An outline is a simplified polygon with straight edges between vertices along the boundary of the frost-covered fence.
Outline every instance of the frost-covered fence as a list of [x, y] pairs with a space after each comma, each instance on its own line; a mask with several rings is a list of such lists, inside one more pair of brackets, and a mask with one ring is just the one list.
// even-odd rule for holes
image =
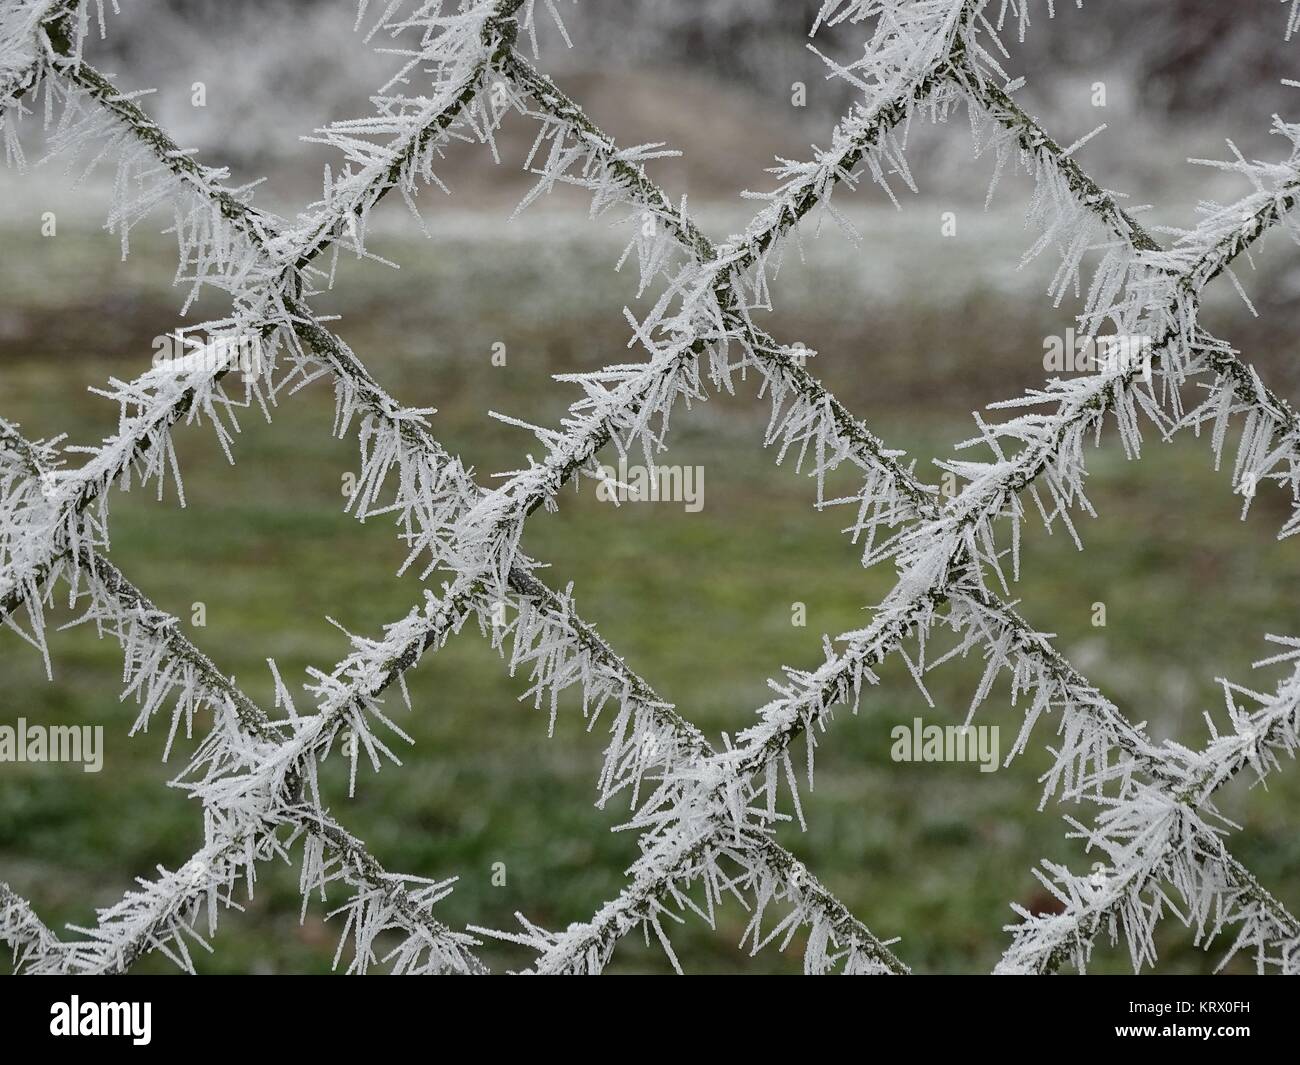
[[[122, 410], [116, 433], [74, 463], [62, 440], [32, 441], [0, 424], [0, 614], [48, 662], [43, 611], [61, 594], [121, 643], [139, 731], [161, 715], [172, 736], [207, 713], [212, 724], [179, 780], [204, 810], [205, 844], [184, 865], [131, 888], [89, 928], [56, 935], [18, 896], [0, 885], [0, 928], [24, 972], [120, 972], [154, 949], [185, 967], [262, 860], [296, 851], [304, 896], [326, 892], [343, 916], [339, 952], [351, 971], [484, 972], [475, 950], [490, 935], [533, 947], [536, 972], [598, 972], [629, 931], [656, 937], [676, 963], [665, 926], [688, 911], [710, 923], [720, 904], [748, 906], [747, 946], [784, 945], [802, 931], [807, 972], [903, 973], [907, 929], [872, 931], [773, 838], [776, 823], [801, 816], [799, 785], [837, 708], [869, 710], [876, 666], [900, 654], [925, 694], [924, 673], [967, 651], [987, 662], [971, 714], [1004, 672], [1025, 720], [1007, 760], [1023, 752], [1042, 717], [1055, 719], [1054, 760], [1042, 797], [1081, 800], [1094, 814], [1072, 825], [1104, 860], [1084, 874], [1050, 864], [1037, 874], [1063, 904], [1057, 915], [1020, 913], [998, 971], [1084, 970], [1099, 934], [1125, 942], [1136, 966], [1156, 962], [1153, 928], [1171, 915], [1226, 958], [1246, 951], [1262, 971], [1300, 969], [1300, 922], [1229, 852], [1213, 795], [1237, 773], [1268, 774], [1297, 746], [1300, 640], [1274, 637], [1289, 674], [1267, 695], [1226, 683], [1216, 736], [1204, 750], [1153, 741], [1008, 604], [1021, 526], [1031, 508], [1075, 537], [1074, 512], [1085, 512], [1085, 444], [1113, 431], [1134, 456], [1146, 431], [1207, 430], [1217, 459], [1238, 430], [1231, 483], [1246, 505], [1266, 480], [1291, 489], [1293, 508], [1281, 535], [1300, 530], [1300, 419], [1235, 352], [1197, 323], [1201, 290], [1274, 228], [1299, 237], [1300, 127], [1274, 121], [1291, 152], [1277, 164], [1228, 160], [1250, 191], [1160, 244], [1015, 103], [997, 34], [1028, 29], [1029, 0], [826, 0], [816, 24], [855, 28], [865, 42], [860, 59], [826, 66], [858, 94], [823, 150], [786, 165], [747, 229], [715, 245], [642, 169], [657, 148], [620, 148], [525, 56], [539, 16], [533, 0], [393, 3], [359, 17], [388, 46], [408, 49], [404, 73], [377, 91], [374, 115], [325, 127], [317, 137], [343, 154], [320, 199], [292, 220], [271, 216], [180, 147], [126, 94], [81, 58], [84, 37], [103, 16], [72, 0], [27, 0], [6, 5], [0, 25], [0, 103], [9, 162], [24, 162], [16, 131], [33, 111], [48, 123], [52, 150], [116, 160], [118, 195], [108, 224], [120, 234], [170, 204], [190, 299], [206, 284], [229, 293], [230, 315], [187, 331], [204, 339], [193, 354], [102, 390]], [[671, 410], [735, 385], [743, 370], [757, 373], [772, 409], [767, 442], [814, 479], [817, 507], [841, 507], [865, 565], [893, 562], [899, 578], [866, 627], [825, 641], [825, 662], [812, 672], [787, 671], [750, 727], [720, 751], [628, 665], [579, 614], [571, 593], [548, 588], [519, 546], [524, 523], [577, 477], [601, 478], [601, 449], [651, 457], [664, 447]], [[1087, 292], [1080, 332], [1136, 339], [1142, 359], [1110, 359], [1098, 370], [992, 406], [1012, 412], [1002, 421], [979, 418], [973, 441], [991, 455], [938, 463], [959, 488], [941, 494], [806, 371], [801, 350], [769, 336], [753, 320], [788, 234], [861, 179], [911, 186], [903, 135], [912, 121], [949, 119], [965, 111], [980, 150], [1033, 176], [1034, 253], [1061, 255], [1051, 295]], [[581, 391], [558, 428], [533, 428], [545, 453], [487, 490], [436, 440], [427, 411], [404, 408], [311, 308], [340, 250], [362, 251], [371, 208], [394, 189], [410, 206], [453, 140], [486, 144], [510, 112], [537, 123], [532, 200], [562, 181], [588, 189], [593, 213], [624, 212], [642, 288], [664, 293], [632, 326], [641, 361], [565, 378]], [[362, 469], [347, 508], [358, 518], [391, 516], [419, 578], [448, 574], [378, 638], [353, 637], [353, 652], [306, 687], [312, 706], [298, 706], [276, 673], [277, 706], [259, 707], [108, 559], [111, 487], [181, 485], [171, 434], [176, 425], [208, 422], [229, 455], [237, 405], [255, 404], [269, 417], [276, 399], [321, 376], [335, 384], [338, 435], [356, 433]], [[390, 758], [385, 693], [469, 623], [529, 680], [527, 696], [556, 712], [561, 694], [575, 688], [586, 716], [603, 714], [610, 736], [598, 782], [599, 802], [629, 801], [642, 849], [624, 890], [584, 922], [555, 933], [527, 921], [515, 932], [447, 928], [436, 909], [453, 885], [389, 872], [321, 805], [316, 768], [331, 751], [377, 770]], [[848, 467], [861, 477], [858, 492], [831, 499], [824, 476]], [[254, 337], [259, 359], [236, 363]]]

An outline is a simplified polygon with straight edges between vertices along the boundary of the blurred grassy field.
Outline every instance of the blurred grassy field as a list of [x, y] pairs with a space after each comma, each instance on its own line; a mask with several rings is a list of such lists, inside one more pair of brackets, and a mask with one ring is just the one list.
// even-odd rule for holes
[[[761, 447], [765, 405], [748, 385], [678, 417], [667, 462], [704, 466], [705, 506], [601, 504], [585, 489], [530, 522], [525, 549], [552, 562], [551, 584], [573, 583], [580, 608], [642, 674], [713, 738], [743, 728], [770, 694], [764, 678], [818, 662], [820, 637], [863, 625], [893, 574], [861, 570], [841, 513], [815, 513], [811, 482], [773, 464]], [[1216, 675], [1271, 689], [1274, 677], [1249, 674], [1266, 632], [1299, 633], [1300, 554], [1273, 539], [1287, 502], [1266, 491], [1244, 524], [1226, 474], [1214, 472], [1206, 441], [1151, 442], [1139, 465], [1108, 444], [1095, 455], [1091, 483], [1100, 520], [1082, 519], [1088, 551], [1032, 528], [1024, 545], [1022, 608], [1106, 692], [1157, 735], [1203, 741], [1202, 710], [1220, 707]], [[362, 526], [343, 513], [342, 474], [355, 468], [355, 443], [330, 437], [332, 394], [322, 382], [281, 403], [270, 425], [246, 411], [234, 468], [225, 464], [203, 426], [178, 432], [187, 507], [137, 491], [113, 495], [113, 557], [154, 600], [187, 620], [202, 601], [207, 625], [189, 634], [258, 698], [270, 702], [268, 656], [288, 679], [346, 654], [346, 639], [326, 619], [368, 636], [421, 600], [416, 581], [393, 576], [403, 552], [382, 520]], [[393, 870], [461, 879], [440, 912], [448, 923], [513, 928], [515, 912], [550, 928], [581, 920], [619, 889], [636, 840], [613, 829], [627, 811], [592, 808], [604, 723], [588, 731], [572, 698], [548, 740], [546, 712], [518, 702], [527, 679], [509, 676], [486, 642], [467, 630], [410, 677], [413, 710], [396, 713], [416, 741], [399, 766], [363, 776], [352, 800], [337, 764], [326, 768], [333, 810]], [[484, 417], [489, 409], [553, 425], [573, 393], [547, 375], [625, 359], [630, 280], [609, 270], [620, 245], [600, 227], [544, 214], [511, 227], [455, 218], [437, 242], [418, 241], [396, 226], [374, 246], [404, 269], [343, 262], [338, 287], [319, 307], [342, 314], [340, 332], [405, 403], [438, 407], [434, 431], [484, 477], [540, 450], [535, 439]], [[1040, 725], [1031, 752], [1009, 769], [982, 775], [974, 765], [891, 763], [889, 729], [918, 715], [940, 724], [963, 718], [982, 663], [949, 664], [930, 677], [931, 709], [898, 663], [819, 739], [817, 790], [804, 798], [810, 829], [783, 838], [880, 936], [902, 936], [898, 952], [919, 971], [987, 971], [1007, 943], [1008, 901], [1045, 905], [1030, 870], [1041, 857], [1090, 864], [1064, 837], [1060, 806], [1036, 810], [1052, 723]], [[1013, 271], [1023, 240], [1018, 221], [971, 213], [952, 243], [938, 239], [937, 210], [863, 217], [864, 249], [828, 235], [778, 278], [772, 330], [822, 351], [812, 367], [889, 442], [926, 461], [972, 433], [968, 411], [1042, 380], [1042, 337], [1070, 323], [1039, 297], [1047, 264]], [[118, 645], [80, 626], [53, 636], [54, 683], [12, 632], [0, 642], [5, 719], [105, 725], [106, 769], [92, 776], [73, 766], [0, 765], [0, 872], [54, 925], [87, 924], [137, 876], [182, 863], [200, 840], [198, 810], [167, 785], [192, 742], [161, 764], [163, 729], [128, 740], [134, 706], [121, 704]], [[55, 241], [33, 237], [39, 222], [0, 237], [0, 411], [32, 434], [92, 443], [113, 427], [116, 412], [84, 387], [141, 370], [155, 337], [176, 325], [167, 241], [142, 238], [124, 267], [112, 239], [70, 222]], [[328, 971], [338, 930], [317, 902], [300, 925], [294, 869], [263, 868], [254, 900], [225, 919], [200, 972]], [[1234, 785], [1222, 805], [1241, 825], [1233, 850], [1288, 903], [1300, 906], [1300, 778], [1283, 772], [1265, 789]], [[797, 970], [798, 948], [749, 960], [735, 948], [746, 915], [731, 905], [716, 934], [692, 919], [675, 933], [675, 950], [690, 970]], [[1279, 339], [1295, 321], [1256, 325], [1217, 303], [1208, 314], [1289, 385], [1296, 352]], [[1213, 967], [1180, 928], [1162, 933], [1167, 966], [1183, 972]], [[660, 950], [628, 940], [616, 956], [617, 971], [665, 971]], [[1001, 686], [976, 720], [1001, 726], [1004, 752], [1019, 724]], [[526, 964], [523, 952], [490, 944], [483, 953], [495, 967]], [[1124, 952], [1102, 949], [1097, 969], [1125, 970]], [[807, 628], [791, 626], [793, 602], [807, 604]], [[1107, 604], [1107, 627], [1090, 625], [1093, 603]], [[507, 367], [489, 363], [496, 341], [506, 344]], [[492, 886], [493, 863], [506, 863], [506, 886]], [[170, 968], [152, 957], [140, 971]]]

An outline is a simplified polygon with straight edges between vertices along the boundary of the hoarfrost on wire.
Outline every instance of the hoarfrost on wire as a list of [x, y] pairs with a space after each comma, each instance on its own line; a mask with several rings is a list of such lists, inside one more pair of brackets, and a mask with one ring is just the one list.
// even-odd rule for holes
[[[50, 663], [44, 611], [61, 595], [124, 651], [124, 695], [139, 706], [134, 732], [165, 726], [167, 750], [211, 720], [176, 782], [203, 810], [205, 843], [183, 866], [142, 881], [70, 938], [59, 938], [15, 893], [0, 885], [0, 930], [25, 972], [120, 972], [154, 949], [190, 970], [240, 886], [251, 895], [260, 862], [299, 853], [303, 901], [342, 891], [339, 955], [351, 971], [482, 972], [480, 936], [507, 938], [536, 950], [535, 972], [599, 972], [624, 936], [639, 929], [678, 964], [666, 926], [690, 911], [712, 925], [725, 900], [749, 908], [743, 945], [785, 947], [802, 934], [806, 972], [905, 973], [908, 966], [773, 837], [778, 823], [804, 820], [799, 788], [812, 782], [815, 747], [840, 706], [857, 712], [881, 662], [900, 654], [928, 701], [924, 675], [954, 656], [979, 653], [987, 666], [966, 713], [973, 716], [1004, 673], [1024, 721], [1007, 759], [1025, 751], [1036, 723], [1054, 717], [1057, 736], [1043, 795], [1094, 805], [1092, 821], [1069, 818], [1070, 832], [1107, 861], [1085, 877], [1050, 863], [1037, 873], [1063, 908], [1050, 917], [1019, 911], [999, 972], [1086, 968], [1097, 935], [1124, 939], [1136, 968], [1155, 963], [1154, 927], [1170, 914], [1267, 970], [1300, 966], [1300, 924], [1227, 850], [1214, 792], [1243, 771], [1262, 778], [1296, 747], [1300, 672], [1263, 695], [1224, 681], [1226, 725], [1202, 751], [1151, 740], [1013, 609], [1021, 527], [1031, 510], [1081, 543], [1087, 447], [1113, 426], [1127, 453], [1138, 456], [1145, 436], [1208, 431], [1216, 463], [1224, 460], [1230, 424], [1241, 428], [1230, 471], [1234, 488], [1272, 480], [1293, 495], [1281, 537], [1300, 531], [1300, 418], [1237, 353], [1198, 323], [1200, 291], [1274, 229], [1299, 237], [1300, 127], [1274, 120], [1289, 150], [1280, 162], [1214, 161], [1250, 185], [1237, 203], [1205, 206], [1195, 226], [1153, 234], [1100, 185], [1015, 102], [1000, 34], [1023, 38], [1037, 9], [1029, 0], [825, 0], [813, 25], [860, 26], [864, 50], [850, 62], [821, 54], [829, 75], [851, 85], [857, 101], [805, 161], [781, 160], [749, 226], [716, 244], [643, 168], [671, 150], [655, 144], [621, 148], [528, 58], [544, 19], [564, 29], [552, 0], [467, 0], [358, 6], [364, 38], [407, 57], [402, 70], [373, 96], [374, 114], [325, 126], [310, 138], [338, 152], [317, 201], [289, 220], [254, 207], [254, 186], [228, 186], [229, 172], [200, 164], [82, 55], [88, 35], [106, 32], [113, 5], [23, 0], [0, 13], [0, 127], [10, 165], [27, 166], [19, 131], [38, 115], [53, 156], [116, 169], [108, 226], [122, 240], [164, 206], [172, 212], [185, 312], [206, 285], [229, 295], [230, 314], [184, 330], [192, 356], [95, 390], [120, 408], [118, 429], [95, 448], [32, 440], [0, 421], [0, 618]], [[563, 486], [602, 476], [601, 450], [651, 459], [665, 448], [672, 414], [753, 380], [771, 408], [766, 444], [813, 480], [817, 508], [844, 507], [864, 566], [892, 561], [899, 576], [866, 627], [826, 640], [818, 669], [784, 671], [750, 726], [717, 750], [579, 615], [572, 588], [550, 589], [520, 545], [530, 515], [557, 508]], [[977, 153], [994, 157], [990, 196], [1008, 168], [1033, 178], [1028, 256], [1060, 255], [1048, 295], [1085, 294], [1080, 332], [1141, 338], [1151, 359], [1045, 385], [976, 416], [976, 435], [937, 468], [962, 486], [947, 500], [804, 368], [803, 352], [759, 327], [788, 238], [829, 221], [848, 227], [833, 200], [869, 180], [894, 200], [917, 187], [905, 150], [913, 122], [946, 123], [964, 111]], [[640, 314], [624, 311], [641, 360], [558, 378], [579, 392], [557, 427], [519, 425], [539, 440], [542, 454], [485, 489], [433, 435], [433, 410], [405, 408], [311, 307], [343, 253], [365, 256], [372, 209], [394, 191], [423, 224], [418, 195], [453, 142], [481, 143], [496, 158], [495, 131], [510, 114], [537, 125], [527, 165], [536, 180], [520, 210], [562, 183], [590, 193], [592, 218], [613, 214], [630, 232], [619, 266], [635, 264], [641, 294], [659, 293]], [[241, 412], [270, 418], [280, 402], [321, 377], [335, 387], [335, 435], [356, 435], [362, 464], [348, 512], [393, 521], [423, 596], [376, 639], [348, 633], [352, 651], [332, 669], [311, 669], [301, 707], [272, 661], [276, 706], [260, 708], [110, 561], [109, 490], [137, 485], [185, 500], [172, 433], [179, 424], [209, 423], [226, 460], [234, 461]], [[451, 930], [433, 912], [455, 883], [389, 873], [321, 804], [316, 767], [331, 755], [347, 760], [351, 779], [399, 763], [407, 737], [389, 707], [393, 687], [408, 706], [404, 674], [469, 624], [480, 629], [553, 721], [571, 688], [590, 726], [609, 730], [597, 802], [627, 801], [642, 850], [623, 891], [583, 922], [552, 932], [521, 916], [522, 931]], [[848, 497], [828, 497], [827, 474], [852, 468], [862, 487]], [[1285, 649], [1262, 666], [1300, 662], [1300, 641], [1273, 636]], [[252, 337], [260, 356], [250, 368], [231, 361]]]

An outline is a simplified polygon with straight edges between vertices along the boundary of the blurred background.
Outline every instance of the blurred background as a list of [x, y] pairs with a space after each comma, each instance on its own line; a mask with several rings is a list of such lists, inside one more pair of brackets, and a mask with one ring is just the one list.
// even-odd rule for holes
[[[813, 486], [762, 449], [767, 404], [749, 386], [679, 417], [665, 462], [704, 466], [705, 506], [697, 514], [671, 503], [608, 506], [585, 489], [530, 522], [525, 543], [630, 663], [714, 739], [745, 727], [770, 694], [764, 678], [819, 662], [821, 637], [861, 626], [891, 583], [890, 568], [862, 571], [842, 513], [812, 510]], [[516, 117], [504, 129], [499, 164], [479, 145], [457, 146], [440, 172], [451, 193], [421, 192], [427, 239], [394, 197], [375, 217], [370, 248], [401, 268], [345, 260], [334, 291], [316, 303], [385, 385], [410, 406], [436, 406], [435, 432], [481, 476], [515, 468], [537, 440], [487, 417], [489, 409], [552, 426], [575, 395], [549, 376], [631, 359], [622, 307], [639, 308], [631, 269], [615, 270], [626, 236], [561, 192], [509, 217], [531, 182], [521, 165], [536, 128]], [[917, 193], [895, 183], [900, 209], [875, 187], [836, 197], [862, 236], [856, 245], [831, 225], [787, 254], [764, 326], [820, 352], [809, 367], [889, 442], [928, 464], [974, 433], [969, 412], [1042, 382], [1044, 339], [1070, 327], [1078, 303], [1046, 298], [1053, 254], [1025, 265], [1027, 183], [1009, 175], [985, 204], [992, 160], [973, 158], [965, 118], [910, 134]], [[1264, 489], [1246, 519], [1206, 440], [1150, 438], [1139, 464], [1107, 440], [1093, 458], [1083, 555], [1062, 535], [1031, 529], [1023, 549], [1022, 611], [1135, 720], [1192, 745], [1205, 741], [1204, 712], [1222, 708], [1219, 675], [1270, 691], [1278, 676], [1249, 666], [1267, 653], [1264, 633], [1300, 634], [1300, 554], [1274, 540], [1290, 502]], [[392, 529], [343, 514], [342, 475], [356, 468], [355, 441], [331, 438], [332, 393], [324, 381], [281, 403], [271, 425], [249, 410], [230, 468], [203, 427], [178, 431], [187, 507], [137, 491], [113, 494], [113, 557], [158, 604], [188, 620], [202, 602], [207, 623], [189, 635], [256, 697], [270, 703], [269, 656], [287, 679], [333, 665], [348, 649], [337, 627], [370, 636], [421, 600]], [[416, 744], [350, 799], [338, 764], [326, 766], [334, 811], [392, 870], [461, 879], [439, 912], [448, 923], [515, 928], [515, 913], [554, 929], [583, 919], [618, 891], [637, 847], [620, 808], [592, 808], [606, 721], [587, 729], [575, 700], [562, 706], [554, 736], [486, 643], [469, 629], [410, 676], [413, 710], [396, 712]], [[791, 827], [782, 840], [918, 971], [987, 971], [1006, 945], [1011, 900], [1041, 912], [1055, 905], [1031, 874], [1043, 857], [1086, 869], [1094, 859], [1065, 837], [1064, 807], [1037, 808], [1052, 723], [1040, 724], [1031, 753], [994, 774], [970, 764], [896, 764], [888, 757], [894, 724], [960, 722], [982, 669], [968, 660], [933, 673], [929, 708], [899, 663], [821, 738], [806, 833]], [[1270, 114], [1295, 118], [1295, 91], [1277, 83], [1300, 72], [1277, 2], [1091, 0], [1006, 39], [1022, 102], [1065, 144], [1106, 123], [1078, 159], [1153, 225], [1194, 225], [1197, 201], [1237, 198], [1243, 183], [1187, 159], [1227, 157], [1227, 137], [1248, 157], [1281, 158], [1288, 145], [1268, 133]], [[815, 3], [773, 0], [628, 0], [559, 5], [574, 47], [543, 25], [539, 61], [622, 146], [654, 140], [684, 152], [652, 169], [717, 238], [743, 226], [756, 208], [740, 192], [770, 188], [774, 157], [805, 158], [849, 101], [807, 45]], [[330, 120], [359, 116], [398, 60], [362, 47], [352, 3], [125, 3], [88, 57], [127, 89], [154, 88], [140, 103], [207, 163], [230, 165], [234, 182], [266, 177], [254, 202], [289, 215], [318, 195], [326, 152], [299, 139]], [[116, 426], [116, 408], [86, 390], [148, 366], [154, 338], [183, 324], [167, 214], [134, 232], [129, 259], [103, 227], [111, 169], [79, 179], [59, 159], [0, 175], [0, 412], [32, 435], [92, 444]], [[0, 765], [0, 872], [54, 926], [87, 925], [138, 876], [181, 864], [201, 840], [199, 811], [167, 785], [193, 741], [162, 763], [165, 729], [128, 740], [135, 707], [121, 702], [118, 644], [79, 626], [52, 637], [54, 681], [11, 631], [0, 640], [4, 719], [105, 725], [105, 769], [94, 776], [73, 765]], [[329, 971], [339, 927], [316, 902], [300, 924], [295, 869], [265, 866], [247, 911], [228, 913], [200, 972]], [[1259, 317], [1224, 282], [1209, 296], [1203, 317], [1285, 395], [1296, 396], [1297, 254], [1277, 236], [1237, 272]], [[1300, 777], [1279, 772], [1265, 788], [1234, 783], [1221, 806], [1239, 824], [1232, 849], [1293, 910], [1300, 902]], [[675, 952], [694, 971], [797, 971], [798, 946], [750, 959], [736, 947], [746, 914], [733, 904], [715, 933], [693, 918], [674, 933]], [[1169, 924], [1159, 938], [1168, 969], [1207, 972], [1218, 961]], [[614, 971], [666, 971], [661, 951], [629, 937], [615, 956]], [[1000, 687], [976, 721], [1000, 726], [1004, 753], [1020, 720]], [[818, 34], [817, 47], [843, 61], [860, 49], [851, 26]], [[505, 944], [483, 950], [495, 967], [524, 966], [527, 955]], [[1100, 946], [1097, 970], [1127, 971], [1126, 950]], [[22, 133], [32, 161], [40, 158], [39, 116]], [[191, 310], [189, 322], [223, 312], [212, 299]], [[44, 211], [57, 212], [57, 237], [40, 235]], [[940, 235], [945, 211], [957, 213], [956, 236]], [[806, 604], [807, 627], [792, 626], [792, 603]]]

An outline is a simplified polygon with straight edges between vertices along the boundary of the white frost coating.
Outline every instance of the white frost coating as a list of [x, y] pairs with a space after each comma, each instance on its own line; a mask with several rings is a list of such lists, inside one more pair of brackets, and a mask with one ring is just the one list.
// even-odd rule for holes
[[[1052, 868], [1067, 914], [1018, 924], [1003, 969], [1044, 971], [1067, 959], [1082, 967], [1098, 930], [1123, 931], [1137, 966], [1154, 960], [1149, 931], [1164, 911], [1156, 883], [1169, 882], [1185, 901], [1179, 915], [1208, 940], [1229, 923], [1264, 966], [1294, 969], [1300, 925], [1222, 847], [1210, 794], [1226, 777], [1295, 747], [1295, 680], [1250, 715], [1229, 702], [1233, 730], [1199, 753], [1151, 742], [1006, 604], [1028, 493], [1049, 525], [1085, 511], [1083, 445], [1112, 414], [1128, 451], [1139, 452], [1141, 416], [1163, 434], [1208, 425], [1219, 457], [1231, 416], [1243, 416], [1233, 482], [1300, 484], [1296, 417], [1231, 350], [1197, 326], [1198, 291], [1275, 225], [1295, 234], [1299, 129], [1277, 123], [1293, 150], [1281, 164], [1228, 162], [1255, 190], [1161, 247], [1006, 95], [987, 5], [977, 0], [827, 0], [818, 21], [869, 24], [861, 59], [827, 66], [860, 94], [823, 151], [776, 168], [777, 186], [747, 229], [715, 247], [641, 168], [664, 151], [657, 144], [620, 149], [514, 48], [517, 27], [534, 32], [531, 2], [389, 4], [372, 31], [406, 42], [411, 60], [365, 119], [333, 124], [316, 137], [345, 158], [318, 202], [290, 223], [251, 208], [251, 190], [224, 188], [225, 172], [200, 166], [78, 56], [85, 18], [57, 45], [37, 27], [73, 5], [28, 4], [0, 45], [0, 109], [10, 118], [37, 86], [58, 104], [54, 149], [115, 157], [121, 193], [109, 221], [123, 238], [161, 202], [175, 203], [182, 281], [228, 291], [233, 315], [195, 330], [209, 345], [198, 357], [105, 389], [123, 408], [118, 431], [71, 470], [59, 441], [31, 443], [0, 422], [0, 609], [45, 654], [41, 608], [61, 577], [90, 620], [123, 642], [126, 692], [140, 704], [137, 730], [170, 708], [169, 742], [205, 708], [215, 721], [179, 782], [204, 805], [206, 845], [180, 869], [139, 885], [78, 941], [60, 944], [13, 893], [0, 889], [0, 930], [32, 971], [114, 971], [159, 948], [188, 968], [200, 913], [211, 930], [237, 879], [304, 839], [303, 894], [342, 880], [356, 972], [371, 965], [378, 932], [397, 929], [396, 971], [479, 971], [469, 937], [446, 930], [428, 912], [450, 885], [391, 876], [321, 810], [314, 767], [336, 747], [356, 766], [398, 760], [374, 724], [404, 736], [383, 709], [384, 691], [473, 617], [554, 718], [561, 692], [576, 686], [591, 724], [609, 706], [611, 738], [599, 779], [600, 802], [626, 794], [644, 838], [628, 887], [588, 921], [555, 934], [524, 920], [524, 933], [497, 933], [538, 949], [537, 971], [598, 972], [629, 930], [655, 935], [675, 963], [665, 924], [687, 908], [708, 920], [727, 895], [748, 900], [750, 949], [804, 935], [806, 972], [906, 972], [906, 967], [771, 837], [775, 822], [801, 817], [791, 743], [805, 735], [811, 781], [813, 740], [841, 702], [855, 708], [875, 666], [897, 651], [918, 679], [950, 656], [976, 650], [988, 665], [971, 714], [1004, 669], [1027, 706], [1015, 756], [1040, 718], [1059, 711], [1057, 759], [1043, 793], [1102, 804], [1088, 840], [1111, 856], [1115, 875], [1078, 879]], [[768, 443], [815, 477], [817, 506], [851, 505], [865, 565], [891, 558], [900, 577], [867, 628], [842, 635], [816, 671], [788, 671], [753, 726], [717, 752], [576, 615], [571, 592], [547, 589], [519, 547], [526, 519], [576, 476], [596, 476], [602, 447], [651, 456], [664, 447], [673, 408], [734, 387], [752, 368], [772, 404]], [[891, 179], [913, 188], [903, 148], [911, 120], [945, 120], [965, 106], [980, 150], [1027, 171], [1036, 184], [1028, 218], [1039, 235], [1027, 255], [1059, 250], [1054, 299], [1083, 288], [1084, 256], [1097, 250], [1080, 329], [1145, 337], [1153, 363], [1060, 382], [998, 406], [1048, 408], [977, 428], [994, 460], [939, 463], [966, 484], [946, 502], [752, 319], [766, 307], [787, 236], [815, 212], [837, 220], [831, 193], [867, 174], [892, 196]], [[545, 452], [486, 492], [430, 433], [430, 411], [402, 408], [308, 306], [342, 248], [362, 255], [370, 209], [394, 188], [411, 207], [450, 140], [492, 143], [497, 123], [512, 109], [540, 124], [529, 164], [539, 180], [520, 208], [561, 182], [588, 190], [594, 216], [619, 208], [634, 234], [623, 257], [663, 296], [630, 324], [645, 361], [562, 377], [582, 392], [557, 429], [532, 427]], [[357, 429], [363, 465], [349, 508], [360, 519], [391, 515], [423, 579], [444, 570], [449, 580], [375, 640], [352, 637], [353, 653], [306, 686], [315, 708], [300, 714], [276, 674], [282, 718], [271, 722], [107, 562], [107, 488], [178, 478], [169, 430], [184, 420], [210, 420], [226, 453], [236, 429], [221, 358], [254, 333], [270, 354], [241, 399], [263, 408], [320, 374], [335, 380], [337, 434]], [[863, 489], [844, 500], [825, 496], [825, 474], [847, 463], [861, 471]], [[945, 627], [958, 637], [950, 650], [927, 657], [931, 633]], [[1023, 35], [1029, 7], [1003, 3], [994, 23], [1013, 15]], [[1181, 387], [1205, 382], [1205, 397], [1185, 408]], [[492, 616], [499, 600], [515, 604], [506, 626]], [[1294, 508], [1282, 535], [1300, 529]]]

